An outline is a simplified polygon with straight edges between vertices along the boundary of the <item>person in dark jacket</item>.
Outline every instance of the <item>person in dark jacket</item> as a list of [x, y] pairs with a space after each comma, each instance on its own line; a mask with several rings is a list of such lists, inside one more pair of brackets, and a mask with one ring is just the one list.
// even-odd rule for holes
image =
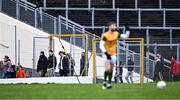
[[9, 78], [16, 78], [16, 69], [15, 71], [16, 66], [14, 65], [12, 65], [9, 72]]
[[55, 56], [53, 51], [51, 50], [49, 50], [49, 55], [47, 63], [47, 67], [49, 71], [49, 76], [54, 77], [55, 75], [55, 71], [57, 63], [57, 60]]
[[45, 77], [45, 75], [47, 71], [47, 58], [44, 53], [44, 51], [41, 51], [40, 54], [37, 66], [37, 71], [40, 75], [40, 77]]
[[171, 61], [171, 67], [170, 72], [173, 78], [173, 81], [180, 81], [180, 65], [178, 64], [180, 64], [177, 60], [175, 56], [172, 56]]
[[[133, 75], [134, 65], [134, 61], [132, 60], [132, 56], [129, 56], [128, 59], [128, 71], [125, 77], [126, 80], [129, 84], [131, 80], [131, 83], [133, 83]], [[128, 77], [130, 77], [130, 81], [129, 82]]]
[[59, 70], [59, 75], [62, 76], [68, 76], [69, 70], [69, 60], [67, 56], [66, 54], [65, 56], [65, 52], [61, 51], [59, 53], [60, 57], [60, 61], [58, 66]]
[[164, 65], [161, 57], [158, 53], [155, 58], [155, 63], [156, 61], [155, 67], [153, 80], [155, 81], [159, 81], [159, 80], [163, 79], [163, 69]]
[[81, 53], [80, 64], [80, 75], [85, 76], [85, 62], [86, 64], [85, 59], [85, 52], [83, 52]]

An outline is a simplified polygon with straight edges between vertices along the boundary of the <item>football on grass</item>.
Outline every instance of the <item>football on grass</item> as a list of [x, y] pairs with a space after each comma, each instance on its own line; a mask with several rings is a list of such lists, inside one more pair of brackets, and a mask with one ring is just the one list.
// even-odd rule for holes
[[166, 83], [163, 81], [159, 81], [157, 84], [157, 88], [162, 89], [164, 89], [166, 87]]

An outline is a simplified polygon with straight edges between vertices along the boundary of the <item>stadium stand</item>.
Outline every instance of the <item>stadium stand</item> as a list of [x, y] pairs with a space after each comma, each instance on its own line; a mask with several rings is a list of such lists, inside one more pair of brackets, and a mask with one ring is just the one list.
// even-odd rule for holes
[[[77, 31], [83, 34], [83, 27], [85, 28], [84, 31], [87, 31], [99, 36], [106, 30], [105, 24], [109, 21], [114, 21], [118, 23], [119, 29], [122, 33], [124, 24], [128, 23], [131, 27], [132, 31], [131, 37], [144, 37], [146, 45], [145, 51], [146, 49], [146, 56], [150, 56], [149, 53], [154, 53], [152, 54], [160, 53], [169, 62], [171, 56], [176, 54], [179, 60], [180, 57], [179, 52], [179, 45], [180, 39], [179, 41], [180, 36], [179, 34], [180, 30], [179, 25], [180, 27], [179, 11], [180, 1], [166, 0], [153, 0], [149, 1], [145, 0], [27, 0], [30, 2], [41, 8], [32, 7], [31, 11], [29, 11], [25, 8], [20, 8], [20, 13], [27, 13], [22, 15], [19, 19], [31, 25], [41, 29], [49, 33], [56, 33], [60, 30], [63, 31], [60, 33], [67, 32], [72, 32], [72, 30], [67, 30], [64, 28], [58, 29], [58, 18], [53, 18], [60, 15], [68, 19], [65, 20], [70, 20], [81, 25], [82, 31]], [[13, 3], [8, 0], [2, 6], [9, 6], [7, 9], [2, 9], [2, 12], [6, 13], [14, 17], [14, 16], [18, 17], [15, 10], [10, 8], [10, 6], [16, 6], [10, 4]], [[37, 18], [33, 18], [35, 9], [37, 16]], [[40, 22], [33, 21], [38, 18], [39, 18]], [[57, 28], [54, 28], [55, 24], [57, 24]], [[169, 66], [168, 62], [166, 62], [167, 66]], [[40, 13], [43, 13], [41, 17]], [[66, 27], [63, 24], [62, 27]], [[167, 67], [167, 73], [169, 68]], [[169, 51], [169, 53], [166, 52]]]

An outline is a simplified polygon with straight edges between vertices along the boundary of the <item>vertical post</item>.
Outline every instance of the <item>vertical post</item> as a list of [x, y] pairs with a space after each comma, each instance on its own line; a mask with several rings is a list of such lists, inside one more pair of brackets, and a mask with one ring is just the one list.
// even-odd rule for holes
[[91, 21], [92, 28], [94, 29], [94, 8], [92, 8]]
[[20, 40], [18, 40], [18, 64], [20, 64], [20, 56], [21, 58], [20, 53], [21, 55], [20, 51], [21, 53], [20, 49], [21, 45], [20, 47]]
[[45, 0], [43, 0], [43, 7], [46, 8], [47, 6], [47, 1]]
[[36, 64], [36, 57], [35, 53], [36, 55], [36, 49], [35, 51], [36, 47], [35, 49], [36, 45], [35, 47], [36, 43], [35, 45], [36, 40], [35, 42], [35, 37], [33, 37], [33, 63], [32, 74], [32, 78], [34, 75], [34, 71]]
[[138, 7], [138, 0], [135, 0], [135, 9], [139, 8]]
[[88, 0], [88, 9], [92, 8], [91, 7], [91, 0]]
[[37, 28], [37, 7], [34, 11], [34, 27]]
[[163, 26], [165, 29], [166, 25], [166, 9], [164, 7], [163, 12]]
[[128, 61], [129, 51], [129, 44], [127, 44], [124, 42], [126, 46], [126, 50], [125, 48], [126, 52], [125, 50], [126, 54], [126, 67], [128, 65]]
[[149, 27], [147, 27], [146, 32], [146, 39], [147, 49], [146, 56], [148, 59], [146, 63], [146, 70], [149, 75], [149, 39], [150, 41], [149, 32]]
[[116, 22], [118, 30], [119, 28], [119, 8], [117, 8], [117, 12], [115, 13], [117, 13], [116, 18]]
[[105, 33], [105, 26], [102, 26], [102, 33]]
[[59, 28], [59, 34], [61, 34], [61, 27], [62, 29], [61, 24], [61, 16], [59, 14], [58, 18]]
[[172, 48], [172, 28], [170, 28], [169, 38], [170, 40], [169, 41], [170, 46], [171, 44], [170, 48]]
[[179, 62], [180, 58], [178, 57], [180, 57], [179, 53], [180, 51], [179, 47], [180, 45], [178, 43], [177, 48], [177, 59]]
[[95, 38], [93, 38], [92, 41], [92, 65], [93, 79], [93, 83], [96, 83], [96, 66], [95, 68], [96, 64], [96, 58], [95, 55], [96, 57], [95, 52], [96, 52], [95, 47], [96, 46], [95, 42]]
[[43, 29], [43, 14], [41, 6], [40, 9], [40, 28]]
[[[82, 42], [83, 48], [85, 48], [85, 44], [86, 40], [85, 42], [85, 37], [83, 37], [83, 44]], [[82, 30], [83, 34], [85, 34], [85, 29], [83, 25], [83, 32]]]
[[[74, 54], [75, 53], [71, 51], [73, 51], [72, 45], [70, 45], [70, 54], [73, 58]], [[71, 60], [69, 60], [69, 67], [70, 71], [69, 69], [70, 76], [72, 74], [71, 71]], [[70, 37], [70, 43], [74, 45], [72, 42], [73, 37]], [[74, 42], [74, 41], [73, 40], [73, 42]]]
[[55, 16], [54, 18], [54, 34], [58, 33], [57, 32], [57, 21]]
[[138, 13], [138, 27], [141, 27], [141, 8], [139, 8]]
[[88, 35], [86, 33], [85, 37], [86, 41], [86, 46], [85, 50], [86, 54], [86, 62], [85, 60], [86, 67], [85, 65], [86, 71], [86, 76], [88, 76], [88, 72], [89, 68], [88, 70], [89, 66], [88, 55], [88, 43], [89, 45], [88, 40]]
[[154, 54], [157, 54], [157, 43], [155, 43], [154, 46]]
[[19, 0], [17, 0], [16, 3], [16, 19], [18, 19], [19, 21], [20, 17], [20, 9], [19, 4]]
[[142, 38], [141, 41], [141, 54], [142, 52], [141, 57], [141, 77], [140, 82], [143, 83], [144, 83], [144, 38]]
[[159, 9], [163, 8], [162, 7], [162, 0], [159, 0]]
[[24, 0], [25, 5], [25, 9], [27, 12], [27, 0]]
[[66, 10], [67, 10], [69, 5], [68, 4], [68, 0], [66, 0], [65, 3]]
[[149, 48], [149, 42], [150, 38], [149, 33], [149, 25], [146, 30], [146, 40], [147, 48]]
[[15, 65], [17, 65], [17, 27], [15, 25], [15, 38], [14, 36], [15, 41], [14, 42], [15, 50], [14, 54], [15, 52]]
[[53, 50], [53, 37], [51, 35], [49, 38], [49, 50]]
[[115, 9], [115, 0], [112, 0], [112, 8]]
[[66, 20], [66, 29], [68, 29], [68, 12], [67, 8], [65, 12]]
[[65, 4], [66, 8], [65, 14], [66, 20], [66, 29], [68, 29], [68, 20], [67, 22], [68, 16], [68, 8], [69, 4], [68, 6], [68, 0], [66, 0], [66, 6]]
[[[120, 62], [119, 64], [120, 60], [120, 41], [118, 39], [117, 44], [117, 64], [116, 68], [117, 66], [120, 67]], [[119, 74], [119, 73], [118, 72], [118, 74]]]
[[2, 0], [0, 0], [0, 11], [2, 11]]

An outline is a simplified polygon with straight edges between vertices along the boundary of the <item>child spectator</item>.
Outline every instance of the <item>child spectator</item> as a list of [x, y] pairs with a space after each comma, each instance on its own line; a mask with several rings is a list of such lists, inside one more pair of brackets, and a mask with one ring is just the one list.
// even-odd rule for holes
[[19, 69], [16, 73], [16, 78], [26, 78], [26, 74], [24, 69], [20, 64]]

